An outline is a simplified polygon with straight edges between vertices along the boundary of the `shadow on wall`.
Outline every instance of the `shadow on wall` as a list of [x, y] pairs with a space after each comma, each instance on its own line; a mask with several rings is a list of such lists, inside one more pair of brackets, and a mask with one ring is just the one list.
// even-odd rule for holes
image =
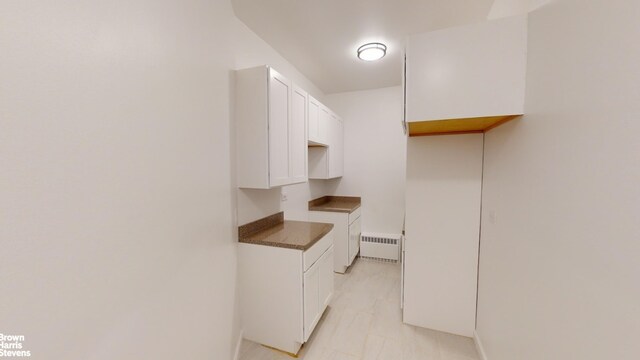
[[362, 196], [359, 194], [341, 194], [337, 193], [337, 190], [342, 180], [342, 177], [338, 178], [328, 180], [324, 180], [325, 182], [326, 191], [326, 195], [333, 195], [337, 196], [341, 195], [346, 196]]

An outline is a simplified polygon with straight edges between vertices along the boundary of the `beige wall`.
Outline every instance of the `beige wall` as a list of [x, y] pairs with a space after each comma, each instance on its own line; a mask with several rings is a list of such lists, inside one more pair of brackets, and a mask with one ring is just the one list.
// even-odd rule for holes
[[640, 71], [639, 25], [640, 1], [565, 0], [550, 4], [531, 14], [529, 26], [528, 71], [525, 117], [491, 131], [486, 135], [477, 331], [489, 360], [637, 359], [640, 352], [640, 206], [640, 120]]
[[[279, 55], [234, 17], [229, 1], [116, 1], [83, 3], [62, 0], [53, 3], [26, 1], [3, 1], [0, 5], [0, 164], [0, 244], [2, 248], [0, 266], [0, 333], [25, 335], [34, 359], [231, 359], [240, 330], [235, 292], [237, 202], [233, 171], [233, 69], [269, 63], [322, 99], [322, 94]], [[280, 207], [279, 196], [271, 197], [254, 199], [259, 208]]]
[[394, 234], [401, 234], [405, 209], [406, 149], [406, 138], [401, 127], [402, 115], [402, 87], [390, 87], [380, 89], [333, 94], [327, 96], [327, 105], [343, 117], [345, 128], [345, 158], [343, 178], [328, 182], [328, 191], [340, 195], [362, 197], [362, 231], [367, 232]]

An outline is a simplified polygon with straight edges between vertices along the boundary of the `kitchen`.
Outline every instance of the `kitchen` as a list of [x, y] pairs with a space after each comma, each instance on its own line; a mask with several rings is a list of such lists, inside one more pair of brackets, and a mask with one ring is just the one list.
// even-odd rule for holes
[[23, 338], [24, 347], [35, 359], [288, 359], [569, 359], [636, 358], [639, 319], [638, 254], [638, 114], [638, 5], [630, 1], [529, 0], [332, 2], [184, 1], [117, 1], [86, 5], [65, 0], [52, 4], [12, 1], [0, 3], [0, 79], [0, 167], [6, 171], [1, 184], [0, 238], [5, 256], [0, 266], [1, 280], [0, 333]]

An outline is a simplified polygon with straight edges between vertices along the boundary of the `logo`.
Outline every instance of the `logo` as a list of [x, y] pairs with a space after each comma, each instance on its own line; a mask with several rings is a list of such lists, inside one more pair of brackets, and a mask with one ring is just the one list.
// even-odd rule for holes
[[31, 357], [31, 353], [29, 350], [25, 350], [23, 343], [25, 342], [25, 335], [8, 335], [0, 333], [0, 358], [23, 357]]

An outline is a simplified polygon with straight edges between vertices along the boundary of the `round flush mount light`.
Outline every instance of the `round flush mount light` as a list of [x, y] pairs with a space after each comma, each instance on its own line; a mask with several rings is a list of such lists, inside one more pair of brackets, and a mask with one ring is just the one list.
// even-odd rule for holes
[[378, 60], [385, 56], [387, 48], [385, 44], [379, 43], [368, 43], [359, 47], [357, 51], [357, 56], [361, 59], [367, 61], [373, 61]]

